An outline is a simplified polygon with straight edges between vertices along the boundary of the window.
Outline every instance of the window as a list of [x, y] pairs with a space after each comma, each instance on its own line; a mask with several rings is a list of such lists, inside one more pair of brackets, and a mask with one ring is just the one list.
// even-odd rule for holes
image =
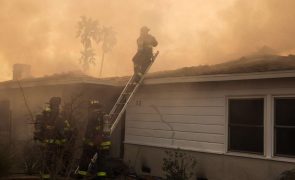
[[274, 146], [275, 144], [274, 151], [275, 155], [280, 156], [291, 156], [295, 157], [295, 145], [294, 141], [295, 137], [295, 98], [275, 98], [274, 101]]
[[229, 99], [229, 122], [228, 135], [229, 133], [228, 147], [229, 151], [240, 152], [244, 152], [258, 154], [263, 154], [264, 150], [264, 131], [263, 127], [264, 121], [264, 98], [257, 98], [253, 99]]

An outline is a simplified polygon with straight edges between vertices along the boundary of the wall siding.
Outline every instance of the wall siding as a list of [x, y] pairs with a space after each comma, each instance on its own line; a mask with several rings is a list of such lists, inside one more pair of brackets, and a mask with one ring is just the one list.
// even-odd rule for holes
[[264, 97], [269, 95], [288, 94], [294, 94], [295, 90], [294, 78], [284, 79], [260, 80], [224, 82], [212, 83], [191, 83], [164, 85], [151, 85], [141, 86], [139, 90], [135, 95], [126, 110], [126, 121], [125, 142], [127, 143], [176, 148], [178, 147], [192, 150], [210, 152], [225, 153], [226, 135], [226, 101], [227, 97], [253, 96]]
[[129, 105], [126, 112], [126, 122], [125, 141], [130, 143], [150, 145], [169, 147], [178, 147], [194, 149], [202, 151], [207, 151], [222, 152], [224, 148], [224, 137], [225, 98], [220, 91], [211, 92], [200, 90], [202, 91], [196, 93], [189, 88], [172, 89], [168, 92], [155, 90], [149, 91], [142, 88], [135, 96]]

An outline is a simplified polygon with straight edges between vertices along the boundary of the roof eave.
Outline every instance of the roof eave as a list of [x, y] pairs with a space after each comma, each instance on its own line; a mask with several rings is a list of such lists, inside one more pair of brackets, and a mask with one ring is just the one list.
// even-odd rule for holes
[[[93, 84], [105, 86], [116, 86], [120, 87], [124, 85], [123, 84], [102, 80], [96, 80], [84, 78], [73, 78], [75, 79], [59, 80], [28, 80], [20, 81], [21, 86], [24, 88], [29, 87], [48, 86], [62, 85], [77, 84]], [[18, 85], [17, 81], [7, 81], [9, 82], [4, 82], [0, 83], [0, 89], [8, 89], [19, 88], [19, 83]]]
[[228, 81], [236, 81], [247, 80], [266, 79], [287, 78], [295, 77], [295, 70], [291, 70], [287, 71], [273, 71], [265, 72], [245, 73], [228, 74], [208, 75], [190, 76], [178, 77], [158, 78], [145, 79], [143, 83], [143, 84], [147, 85], [160, 84], [183, 83], [205, 82], [209, 82]]

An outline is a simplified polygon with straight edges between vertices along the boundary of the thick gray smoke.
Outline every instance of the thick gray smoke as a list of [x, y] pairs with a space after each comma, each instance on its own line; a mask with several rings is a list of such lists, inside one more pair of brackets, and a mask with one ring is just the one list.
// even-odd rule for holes
[[[143, 25], [150, 26], [152, 34], [158, 37], [160, 54], [159, 58], [151, 70], [155, 71], [204, 64], [211, 64], [218, 63], [252, 53], [264, 46], [268, 46], [282, 54], [295, 53], [295, 42], [293, 38], [295, 31], [295, 26], [293, 22], [295, 18], [295, 1], [289, 0], [263, 0], [255, 1], [233, 0], [214, 0], [210, 1], [196, 0], [181, 1], [177, 0], [59, 0], [0, 0], [0, 80], [6, 80], [11, 79], [11, 68], [14, 63], [26, 63], [31, 64], [35, 76], [81, 69], [78, 61], [82, 47], [79, 40], [75, 38], [77, 20], [83, 15], [99, 20], [100, 24], [113, 27], [117, 34], [118, 43], [110, 53], [106, 55], [104, 76], [127, 75], [132, 73], [132, 64], [131, 59], [136, 50], [136, 40], [139, 28]], [[98, 65], [91, 69], [90, 74], [98, 75]]]

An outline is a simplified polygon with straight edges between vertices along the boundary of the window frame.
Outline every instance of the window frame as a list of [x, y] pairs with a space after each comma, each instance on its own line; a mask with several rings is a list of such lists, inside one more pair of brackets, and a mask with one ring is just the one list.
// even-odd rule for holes
[[276, 151], [276, 122], [275, 116], [276, 118], [275, 101], [277, 99], [294, 99], [295, 101], [295, 95], [273, 95], [272, 98], [272, 106], [271, 111], [272, 109], [271, 117], [272, 115], [271, 122], [272, 122], [271, 127], [272, 131], [271, 135], [272, 140], [271, 138], [272, 145], [271, 143], [272, 157], [274, 159], [286, 161], [292, 161], [292, 163], [295, 159], [295, 155], [289, 155], [277, 154]]
[[[264, 158], [266, 157], [267, 147], [266, 145], [267, 141], [267, 133], [266, 129], [267, 123], [267, 116], [268, 118], [267, 111], [267, 96], [265, 95], [247, 95], [241, 96], [243, 95], [239, 96], [227, 96], [226, 99], [226, 113], [225, 117], [226, 121], [225, 134], [225, 153], [229, 155], [240, 156], [250, 157], [255, 158]], [[229, 124], [229, 110], [230, 112], [229, 104], [230, 100], [234, 100], [232, 99], [241, 100], [245, 99], [243, 100], [259, 99], [263, 100], [263, 128], [263, 152], [261, 153], [252, 152], [248, 151], [242, 151], [234, 150], [234, 151], [229, 148], [230, 136], [229, 129], [230, 131]]]

